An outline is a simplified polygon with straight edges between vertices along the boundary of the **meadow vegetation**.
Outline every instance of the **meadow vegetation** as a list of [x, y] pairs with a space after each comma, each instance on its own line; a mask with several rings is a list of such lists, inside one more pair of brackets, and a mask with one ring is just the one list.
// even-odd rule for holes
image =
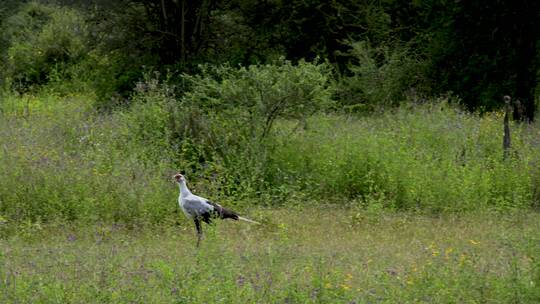
[[5, 303], [351, 303], [536, 303], [540, 298], [539, 215], [524, 213], [471, 215], [428, 217], [405, 213], [361, 213], [362, 219], [350, 217], [352, 212], [334, 207], [331, 213], [312, 208], [249, 208], [250, 215], [264, 222], [263, 227], [227, 222], [219, 223], [215, 228], [206, 228], [206, 236], [199, 250], [194, 249], [195, 238], [191, 225], [161, 225], [147, 229], [108, 224], [76, 226], [69, 224], [61, 224], [40, 229], [25, 227], [16, 237], [0, 240], [0, 301]]
[[151, 80], [146, 91], [135, 94], [132, 106], [105, 115], [95, 112], [87, 96], [36, 96], [8, 97], [3, 101], [0, 143], [2, 150], [0, 161], [3, 177], [0, 193], [2, 217], [14, 222], [63, 220], [139, 222], [160, 222], [171, 216], [176, 207], [171, 201], [177, 191], [169, 177], [177, 170], [184, 170], [192, 187], [219, 201], [241, 207], [254, 205], [275, 206], [298, 204], [311, 200], [348, 206], [414, 211], [429, 213], [494, 210], [528, 209], [538, 205], [538, 172], [535, 168], [540, 156], [537, 147], [538, 130], [532, 125], [513, 125], [512, 158], [502, 160], [502, 115], [495, 113], [480, 116], [463, 111], [442, 100], [423, 105], [411, 104], [374, 116], [331, 113], [314, 115], [293, 121], [293, 107], [276, 120], [269, 132], [264, 106], [253, 105], [254, 109], [209, 110], [189, 96], [179, 102], [171, 98], [157, 82]]
[[[306, 24], [280, 20], [281, 30], [255, 27], [247, 12], [261, 8], [246, 1], [236, 6], [191, 7], [184, 20], [166, 10], [180, 1], [163, 1], [157, 18], [151, 1], [126, 1], [126, 12], [115, 6], [55, 5], [38, 1], [24, 3], [11, 2], [0, 10], [0, 190], [0, 303], [337, 303], [540, 303], [540, 128], [534, 118], [535, 95], [514, 104], [514, 119], [510, 120], [511, 148], [503, 158], [503, 113], [492, 97], [508, 89], [515, 79], [478, 85], [473, 92], [450, 92], [454, 87], [465, 88], [479, 68], [459, 82], [452, 75], [434, 76], [440, 63], [429, 61], [453, 56], [438, 53], [449, 29], [438, 31], [408, 33], [391, 25], [390, 18], [399, 15], [392, 3], [358, 5], [358, 29], [369, 29], [329, 50], [314, 42], [310, 50], [293, 49], [297, 37], [280, 37]], [[191, 190], [263, 223], [259, 226], [225, 221], [206, 228], [207, 235], [200, 250], [195, 249], [193, 225], [181, 215], [177, 202], [178, 189], [171, 177], [178, 171], [185, 173]], [[191, 34], [173, 42], [164, 32], [176, 20]], [[277, 11], [301, 14], [303, 4], [275, 4]], [[538, 67], [531, 64], [531, 71], [516, 71], [518, 79]], [[421, 41], [429, 45], [425, 54], [418, 45]], [[331, 29], [336, 21], [328, 18], [326, 25]]]
[[[249, 302], [272, 303], [439, 303], [472, 302], [531, 303], [539, 300], [540, 269], [539, 258], [538, 175], [534, 165], [538, 160], [538, 129], [533, 125], [512, 124], [512, 157], [503, 161], [501, 130], [502, 114], [498, 112], [481, 115], [466, 112], [442, 99], [428, 104], [408, 104], [373, 116], [330, 111], [299, 119], [279, 117], [263, 137], [264, 120], [250, 118], [262, 112], [231, 119], [230, 111], [216, 112], [189, 102], [192, 95], [178, 101], [169, 94], [171, 88], [153, 78], [140, 86], [129, 107], [104, 114], [94, 109], [92, 96], [79, 95], [61, 96], [48, 93], [41, 95], [6, 96], [2, 105], [1, 135], [0, 236], [0, 301], [7, 303], [117, 303], [140, 302], [180, 303]], [[194, 229], [177, 208], [177, 188], [171, 181], [171, 175], [180, 168], [186, 171], [192, 190], [234, 208], [264, 224], [260, 226], [227, 222], [204, 228], [207, 234], [199, 251], [195, 247]]]

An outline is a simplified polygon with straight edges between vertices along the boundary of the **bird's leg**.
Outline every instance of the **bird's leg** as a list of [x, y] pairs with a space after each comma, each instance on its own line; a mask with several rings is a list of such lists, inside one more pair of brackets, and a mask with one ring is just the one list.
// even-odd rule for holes
[[194, 222], [196, 227], [197, 233], [197, 242], [196, 246], [199, 247], [200, 242], [202, 235], [202, 230], [200, 220], [198, 218], [194, 218]]

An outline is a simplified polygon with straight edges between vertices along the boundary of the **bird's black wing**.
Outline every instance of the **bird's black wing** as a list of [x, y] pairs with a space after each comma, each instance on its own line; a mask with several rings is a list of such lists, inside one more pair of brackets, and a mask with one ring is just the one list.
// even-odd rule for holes
[[216, 216], [222, 219], [226, 219], [229, 218], [234, 220], [238, 220], [239, 215], [235, 212], [231, 210], [227, 209], [216, 203], [207, 200], [206, 202], [214, 207], [214, 211]]

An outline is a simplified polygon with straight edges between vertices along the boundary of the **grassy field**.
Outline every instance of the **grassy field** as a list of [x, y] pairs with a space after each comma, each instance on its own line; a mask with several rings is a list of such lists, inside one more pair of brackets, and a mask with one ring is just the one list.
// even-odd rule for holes
[[206, 235], [200, 248], [195, 248], [195, 235], [190, 223], [180, 218], [178, 223], [163, 224], [153, 227], [57, 224], [22, 226], [8, 237], [0, 240], [0, 303], [539, 303], [540, 296], [540, 213], [446, 215], [435, 217], [405, 213], [394, 214], [377, 210], [360, 211], [321, 205], [319, 209], [312, 209], [307, 203], [302, 207], [290, 209], [253, 209], [247, 212], [252, 217], [263, 222], [261, 226], [235, 222], [220, 222], [214, 227], [206, 227]]
[[[178, 102], [151, 99], [106, 114], [93, 110], [90, 96], [9, 96], [0, 105], [0, 303], [540, 303], [540, 215], [538, 209], [540, 186], [538, 125], [512, 124], [512, 149], [508, 160], [502, 158], [502, 115], [498, 112], [481, 115], [464, 112], [442, 100], [432, 104], [403, 106], [377, 115], [322, 114], [306, 119], [304, 127], [287, 120], [278, 121], [268, 143], [235, 136], [235, 125], [219, 125], [220, 121], [194, 135], [174, 128], [189, 124], [192, 118], [180, 116]], [[264, 223], [260, 226], [234, 222], [221, 222], [207, 229], [201, 248], [195, 248], [194, 226], [175, 211], [177, 191], [171, 180], [172, 174], [184, 168], [192, 190]]]

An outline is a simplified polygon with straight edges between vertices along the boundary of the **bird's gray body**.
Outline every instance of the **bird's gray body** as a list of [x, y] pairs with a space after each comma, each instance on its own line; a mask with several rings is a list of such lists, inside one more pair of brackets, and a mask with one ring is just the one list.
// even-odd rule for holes
[[199, 217], [204, 214], [209, 213], [214, 211], [214, 206], [210, 205], [207, 200], [199, 196], [191, 194], [185, 196], [181, 194], [178, 200], [181, 208], [185, 215], [189, 218]]

